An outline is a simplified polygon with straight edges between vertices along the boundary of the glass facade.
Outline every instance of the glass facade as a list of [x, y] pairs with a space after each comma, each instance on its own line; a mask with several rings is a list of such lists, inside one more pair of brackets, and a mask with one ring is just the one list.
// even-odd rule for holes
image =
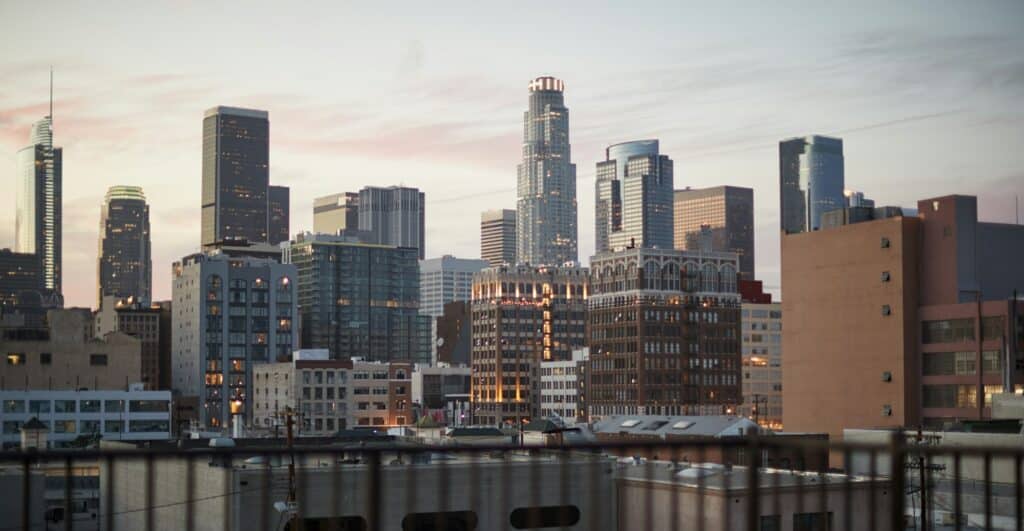
[[275, 245], [289, 240], [290, 220], [290, 188], [283, 186], [268, 186], [268, 238], [270, 244]]
[[727, 186], [709, 188], [676, 190], [674, 194], [674, 245], [676, 249], [697, 251], [705, 248], [710, 251], [735, 252], [739, 258], [741, 279], [751, 280], [755, 278], [754, 225], [754, 202], [753, 189]]
[[203, 123], [202, 197], [202, 245], [207, 246], [230, 240], [245, 240], [251, 242], [268, 242], [269, 132], [268, 115], [265, 111], [220, 107], [208, 110]]
[[646, 247], [673, 248], [673, 163], [667, 156], [658, 154], [659, 144], [657, 140], [642, 140], [613, 145], [606, 149], [606, 160], [597, 164], [595, 225], [596, 253], [629, 246]]
[[32, 125], [30, 144], [17, 153], [18, 175], [16, 179], [15, 250], [20, 253], [36, 254], [40, 262], [44, 289], [61, 293], [62, 241], [62, 149], [53, 147], [52, 119], [48, 116]]
[[151, 301], [152, 274], [149, 208], [141, 188], [133, 186], [116, 186], [109, 189], [101, 212], [98, 269], [98, 307], [102, 302], [103, 297], [109, 295], [122, 299], [131, 298], [144, 303]]
[[507, 209], [484, 212], [481, 217], [481, 258], [486, 261], [492, 266], [499, 266], [503, 264], [516, 265], [516, 211]]
[[517, 262], [535, 265], [558, 265], [578, 260], [578, 252], [576, 181], [576, 167], [572, 164], [569, 137], [569, 113], [564, 104], [564, 82], [552, 77], [539, 77], [529, 83], [529, 108], [524, 114], [522, 161], [517, 170]]
[[780, 194], [781, 228], [783, 232], [794, 233], [818, 230], [821, 225], [821, 215], [844, 207], [846, 203], [844, 192], [844, 167], [843, 144], [841, 139], [815, 135], [780, 141]]
[[373, 243], [399, 247], [409, 247], [417, 250], [419, 259], [425, 258], [425, 195], [417, 189], [395, 186], [386, 188], [372, 187], [363, 188], [359, 193], [358, 210], [359, 230], [368, 232]]

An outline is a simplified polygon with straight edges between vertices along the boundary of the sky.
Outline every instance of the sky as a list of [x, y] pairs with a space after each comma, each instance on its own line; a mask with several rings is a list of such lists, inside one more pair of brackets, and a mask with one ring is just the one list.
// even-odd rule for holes
[[[577, 163], [580, 255], [585, 264], [594, 248], [594, 169], [608, 144], [653, 137], [674, 161], [676, 188], [731, 185], [755, 188], [757, 276], [779, 295], [778, 140], [825, 133], [843, 137], [847, 188], [862, 191], [880, 205], [915, 206], [918, 199], [956, 193], [978, 196], [982, 220], [1014, 223], [1016, 197], [1024, 194], [1024, 2], [768, 2], [722, 5], [691, 2], [417, 2], [14, 2], [0, 2], [0, 190], [14, 191], [15, 152], [27, 144], [30, 124], [47, 113], [49, 67], [55, 70], [55, 144], [64, 147], [64, 291], [67, 306], [95, 306], [99, 216], [105, 190], [112, 185], [142, 185], [151, 206], [154, 298], [170, 299], [172, 262], [199, 249], [201, 124], [204, 110], [220, 104], [269, 110], [271, 183], [291, 186], [291, 233], [312, 229], [313, 198], [372, 185], [415, 185], [427, 194], [427, 256], [479, 257], [479, 212], [515, 206], [515, 183], [529, 79], [550, 74], [565, 80], [573, 163]], [[0, 247], [14, 247], [14, 196], [9, 192], [0, 211]]]

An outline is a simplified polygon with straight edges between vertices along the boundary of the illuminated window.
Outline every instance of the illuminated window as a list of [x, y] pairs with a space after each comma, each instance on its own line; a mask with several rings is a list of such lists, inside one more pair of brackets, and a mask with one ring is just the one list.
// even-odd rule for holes
[[26, 357], [24, 353], [7, 353], [7, 365], [21, 365], [25, 364]]

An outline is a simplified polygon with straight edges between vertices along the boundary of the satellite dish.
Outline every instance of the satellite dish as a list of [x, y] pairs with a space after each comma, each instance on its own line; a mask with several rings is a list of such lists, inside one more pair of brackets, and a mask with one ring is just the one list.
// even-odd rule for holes
[[444, 344], [444, 339], [443, 337], [439, 337], [438, 339], [437, 337], [436, 343], [438, 347], [442, 347]]

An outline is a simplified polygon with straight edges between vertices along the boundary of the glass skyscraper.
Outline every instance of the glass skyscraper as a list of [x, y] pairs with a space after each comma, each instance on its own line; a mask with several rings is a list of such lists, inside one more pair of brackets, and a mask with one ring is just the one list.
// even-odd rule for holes
[[359, 191], [358, 206], [359, 230], [370, 232], [373, 243], [402, 247], [409, 247], [417, 249], [419, 259], [425, 258], [425, 194], [418, 189], [398, 186], [389, 187], [366, 187]]
[[596, 253], [627, 247], [654, 247], [671, 249], [673, 245], [673, 163], [668, 156], [659, 154], [659, 140], [641, 140], [612, 145], [606, 149], [606, 160], [597, 164], [595, 192], [596, 200], [595, 217]]
[[754, 189], [730, 186], [719, 186], [703, 189], [684, 189], [675, 191], [675, 249], [699, 251], [704, 247], [716, 252], [735, 252], [739, 255], [740, 277], [746, 280], [755, 280], [754, 199]]
[[786, 233], [795, 233], [818, 230], [821, 225], [821, 216], [830, 211], [843, 208], [846, 202], [844, 195], [844, 169], [843, 146], [841, 139], [816, 135], [780, 141], [780, 210], [781, 230]]
[[233, 240], [245, 240], [251, 242], [268, 242], [269, 134], [269, 119], [266, 111], [219, 106], [206, 111], [203, 123], [202, 206], [201, 230], [203, 246], [211, 246]]
[[32, 125], [28, 146], [18, 151], [17, 160], [15, 231], [17, 253], [37, 254], [42, 272], [43, 288], [58, 294], [61, 292], [62, 244], [62, 149], [53, 147], [52, 116], [47, 116]]
[[290, 188], [283, 186], [268, 186], [268, 239], [270, 244], [275, 245], [289, 240], [290, 204]]
[[149, 208], [142, 188], [134, 186], [114, 186], [108, 190], [101, 213], [98, 266], [98, 306], [102, 304], [104, 296], [113, 296], [119, 299], [132, 297], [136, 302], [147, 303], [151, 302], [152, 271]]
[[568, 262], [576, 262], [578, 258], [576, 169], [571, 160], [569, 137], [569, 115], [563, 99], [564, 83], [554, 77], [539, 77], [529, 82], [529, 108], [524, 114], [523, 159], [518, 168], [517, 199], [517, 262], [535, 265], [558, 265]]

